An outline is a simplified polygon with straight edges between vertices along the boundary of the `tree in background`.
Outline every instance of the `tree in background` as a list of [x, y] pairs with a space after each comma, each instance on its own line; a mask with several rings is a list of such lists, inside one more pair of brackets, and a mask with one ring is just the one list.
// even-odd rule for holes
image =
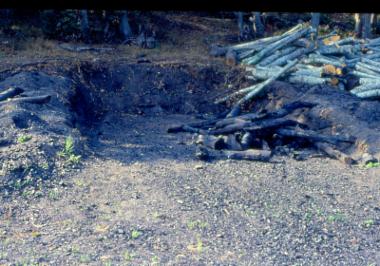
[[90, 40], [89, 32], [90, 30], [88, 16], [88, 11], [86, 10], [82, 10], [80, 11], [80, 15], [81, 29], [82, 37], [86, 43], [87, 42]]
[[358, 38], [370, 38], [372, 37], [371, 26], [371, 14], [367, 13], [359, 14], [360, 13], [356, 13], [354, 14], [355, 24], [355, 33]]
[[120, 30], [122, 34], [123, 39], [125, 39], [122, 41], [126, 41], [132, 37], [132, 31], [129, 22], [128, 15], [128, 11], [123, 11], [121, 14], [120, 26]]
[[264, 36], [265, 31], [265, 27], [262, 21], [261, 14], [260, 12], [252, 12], [252, 13], [253, 30], [255, 37], [260, 38]]
[[314, 29], [318, 30], [318, 29], [320, 22], [320, 13], [311, 13], [312, 17], [311, 18], [311, 25]]

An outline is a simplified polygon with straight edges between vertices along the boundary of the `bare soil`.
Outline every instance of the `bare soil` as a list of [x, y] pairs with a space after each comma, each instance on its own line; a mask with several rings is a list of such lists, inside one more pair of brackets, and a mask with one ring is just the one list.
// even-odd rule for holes
[[64, 178], [45, 182], [38, 195], [24, 192], [21, 196], [14, 194], [3, 199], [0, 211], [1, 264], [38, 263], [53, 265], [146, 265], [174, 265], [377, 265], [380, 261], [380, 204], [379, 169], [349, 168], [333, 160], [320, 158], [298, 161], [283, 157], [276, 157], [274, 163], [234, 161], [215, 161], [207, 163], [194, 160], [194, 147], [191, 143], [191, 135], [170, 135], [166, 133], [166, 127], [192, 118], [186, 115], [152, 116], [126, 115], [105, 118], [114, 122], [100, 124], [101, 136], [90, 139], [91, 156], [83, 162], [83, 168], [79, 173], [72, 172]]

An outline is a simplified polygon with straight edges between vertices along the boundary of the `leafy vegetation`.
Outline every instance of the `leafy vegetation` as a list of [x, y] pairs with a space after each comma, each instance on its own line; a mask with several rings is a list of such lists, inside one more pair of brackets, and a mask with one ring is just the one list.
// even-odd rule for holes
[[379, 167], [380, 166], [380, 162], [368, 162], [365, 166], [365, 168], [372, 168]]
[[198, 235], [197, 239], [197, 243], [195, 244], [191, 244], [187, 246], [187, 249], [192, 252], [196, 252], [200, 253], [202, 252], [204, 248], [203, 243], [200, 237]]
[[208, 227], [208, 223], [207, 222], [203, 222], [199, 220], [195, 220], [197, 221], [188, 221], [187, 223], [187, 227], [191, 230], [195, 229], [196, 228], [203, 229], [207, 227]]
[[135, 239], [139, 238], [142, 234], [142, 232], [137, 230], [132, 230], [131, 234], [131, 238], [134, 239]]
[[69, 164], [73, 164], [74, 165], [79, 164], [81, 157], [81, 155], [76, 155], [74, 152], [74, 141], [72, 137], [70, 136], [66, 138], [63, 150], [57, 153], [59, 154], [56, 154], [60, 157], [66, 158], [66, 160]]
[[363, 220], [362, 226], [366, 228], [368, 228], [374, 225], [374, 223], [375, 223], [373, 219], [368, 219], [364, 221]]
[[28, 135], [20, 135], [22, 136], [18, 137], [17, 142], [21, 144], [25, 143], [32, 139], [32, 136]]
[[124, 252], [123, 257], [126, 262], [130, 262], [133, 258], [133, 254], [131, 254], [128, 250]]

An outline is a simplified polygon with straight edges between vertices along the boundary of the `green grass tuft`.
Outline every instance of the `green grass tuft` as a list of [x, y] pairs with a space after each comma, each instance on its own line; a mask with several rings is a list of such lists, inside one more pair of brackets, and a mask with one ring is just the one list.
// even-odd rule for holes
[[33, 138], [31, 137], [33, 136], [27, 135], [20, 135], [22, 136], [18, 137], [17, 142], [21, 144], [25, 143]]

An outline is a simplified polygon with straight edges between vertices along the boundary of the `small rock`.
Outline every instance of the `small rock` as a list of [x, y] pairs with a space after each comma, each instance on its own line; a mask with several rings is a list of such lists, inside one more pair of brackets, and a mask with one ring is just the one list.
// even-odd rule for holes
[[202, 165], [196, 165], [194, 168], [194, 169], [199, 170], [199, 169], [203, 169], [205, 167]]

